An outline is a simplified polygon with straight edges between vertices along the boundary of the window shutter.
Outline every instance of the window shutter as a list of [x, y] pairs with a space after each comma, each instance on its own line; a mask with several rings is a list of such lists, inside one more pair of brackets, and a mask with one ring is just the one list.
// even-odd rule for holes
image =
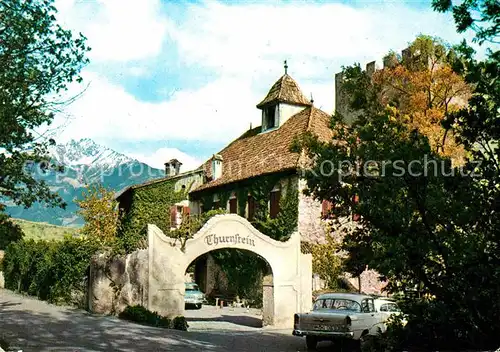
[[233, 198], [229, 200], [230, 212], [232, 214], [236, 214], [237, 212], [237, 199], [235, 198]]
[[176, 225], [177, 207], [174, 205], [170, 207], [170, 225], [171, 227], [175, 227]]
[[255, 200], [252, 196], [248, 196], [247, 202], [248, 206], [248, 220], [251, 221], [252, 221], [255, 215]]
[[189, 216], [190, 212], [190, 207], [188, 206], [184, 206], [183, 209], [183, 215], [185, 215]]
[[270, 193], [270, 217], [272, 218], [276, 218], [279, 212], [279, 203], [281, 191], [275, 191]]
[[333, 218], [335, 214], [331, 214], [331, 210], [334, 208], [334, 203], [327, 200], [323, 200], [322, 203], [322, 215], [321, 215], [323, 219], [329, 218]]
[[[352, 216], [352, 220], [355, 221], [359, 221], [360, 219], [360, 215], [358, 214], [353, 214]], [[358, 204], [359, 202], [359, 197], [358, 195], [354, 195], [353, 198], [353, 202], [354, 204]]]

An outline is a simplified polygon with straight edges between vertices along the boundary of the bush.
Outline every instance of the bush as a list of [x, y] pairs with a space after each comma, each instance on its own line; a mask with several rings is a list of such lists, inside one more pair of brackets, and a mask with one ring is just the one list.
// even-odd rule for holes
[[166, 317], [161, 316], [156, 312], [152, 312], [144, 307], [139, 305], [133, 306], [128, 306], [119, 314], [119, 318], [126, 320], [135, 322], [140, 324], [149, 325], [149, 326], [187, 331], [188, 325], [186, 319], [182, 316], [175, 317], [172, 321]]
[[187, 330], [189, 326], [184, 316], [178, 316], [173, 319], [173, 329], [185, 331], [187, 331]]
[[23, 240], [12, 243], [6, 248], [3, 264], [6, 288], [31, 295], [53, 303], [72, 304], [83, 305], [83, 300], [74, 301], [75, 294], [81, 298], [85, 295], [88, 272], [91, 257], [99, 248], [98, 244], [84, 238], [77, 238], [67, 237], [62, 241], [45, 241]]

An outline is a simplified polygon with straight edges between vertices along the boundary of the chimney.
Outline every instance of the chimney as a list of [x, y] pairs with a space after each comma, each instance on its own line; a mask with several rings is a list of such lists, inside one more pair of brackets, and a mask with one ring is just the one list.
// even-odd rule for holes
[[222, 156], [218, 154], [214, 154], [212, 158], [212, 177], [214, 181], [222, 176], [222, 167], [223, 160]]
[[169, 177], [178, 175], [180, 172], [180, 168], [182, 164], [181, 162], [180, 162], [176, 159], [171, 159], [169, 162], [165, 163], [165, 171], [166, 177]]

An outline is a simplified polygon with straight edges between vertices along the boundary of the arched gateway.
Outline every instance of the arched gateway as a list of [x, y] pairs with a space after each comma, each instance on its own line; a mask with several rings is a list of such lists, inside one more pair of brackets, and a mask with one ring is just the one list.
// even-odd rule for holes
[[295, 312], [305, 312], [310, 310], [312, 299], [312, 260], [310, 254], [302, 254], [300, 248], [300, 234], [296, 231], [287, 242], [276, 241], [261, 233], [249, 223], [246, 219], [234, 214], [214, 215], [185, 245], [185, 251], [181, 250], [180, 244], [173, 239], [168, 237], [155, 225], [148, 225], [149, 256], [148, 308], [165, 315], [178, 315], [184, 313], [184, 274], [190, 263], [200, 256], [214, 250], [224, 248], [234, 248], [252, 251], [265, 259], [271, 268], [273, 275], [273, 286], [271, 290], [265, 290], [263, 317], [264, 324], [278, 327], [293, 328], [293, 316]]

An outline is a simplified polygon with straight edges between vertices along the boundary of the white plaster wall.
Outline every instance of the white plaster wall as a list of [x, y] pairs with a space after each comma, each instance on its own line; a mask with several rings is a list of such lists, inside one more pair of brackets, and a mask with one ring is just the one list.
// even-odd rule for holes
[[305, 108], [304, 106], [300, 106], [292, 105], [284, 103], [280, 103], [279, 105], [278, 103], [278, 110], [277, 114], [279, 121], [279, 126], [281, 126], [291, 117], [301, 111]]
[[174, 186], [174, 187], [175, 192], [179, 192], [184, 188], [181, 186], [185, 186], [185, 189], [190, 190], [192, 190], [200, 186], [203, 182], [203, 176], [201, 172], [200, 173], [196, 173], [188, 174], [182, 177], [179, 176], [179, 178], [176, 182]]
[[293, 317], [294, 313], [303, 311], [304, 307], [310, 308], [311, 296], [311, 260], [310, 255], [303, 255], [300, 251], [300, 235], [296, 231], [287, 242], [275, 241], [256, 230], [247, 220], [235, 214], [215, 215], [205, 225], [193, 238], [187, 241], [185, 251], [181, 251], [180, 245], [172, 239], [166, 237], [156, 225], [148, 225], [150, 269], [148, 309], [169, 316], [182, 314], [184, 309], [184, 273], [190, 263], [201, 255], [216, 249], [225, 248], [237, 248], [251, 251], [263, 257], [271, 267], [273, 276], [274, 308], [274, 326], [293, 328]]

